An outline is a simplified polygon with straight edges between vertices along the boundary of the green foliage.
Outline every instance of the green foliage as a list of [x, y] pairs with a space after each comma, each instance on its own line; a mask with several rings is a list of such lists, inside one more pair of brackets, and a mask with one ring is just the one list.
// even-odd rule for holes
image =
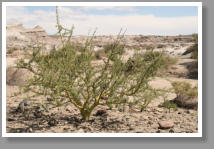
[[[119, 105], [129, 103], [133, 103], [141, 105], [145, 107], [149, 104], [152, 99], [158, 96], [160, 91], [151, 88], [149, 84], [149, 80], [156, 75], [158, 70], [162, 67], [163, 53], [147, 53], [144, 55], [136, 54], [125, 63], [122, 59], [122, 55], [124, 48], [121, 44], [121, 35], [112, 43], [106, 46], [105, 49], [107, 57], [103, 60], [103, 64], [96, 66], [94, 65], [93, 40], [94, 35], [87, 39], [86, 42], [77, 49], [77, 45], [69, 43], [74, 27], [70, 30], [66, 29], [59, 24], [58, 14], [57, 13], [58, 33], [62, 40], [62, 48], [58, 49], [54, 49], [48, 53], [42, 54], [40, 47], [34, 48], [29, 51], [26, 57], [27, 61], [21, 58], [16, 67], [26, 69], [35, 75], [29, 79], [23, 89], [24, 92], [31, 92], [33, 97], [38, 96], [44, 96], [51, 99], [44, 103], [43, 107], [52, 107], [65, 106], [71, 103], [80, 111], [83, 119], [88, 120], [94, 108], [99, 105]], [[150, 59], [148, 59], [149, 54], [154, 56]], [[67, 37], [65, 41], [65, 36]]]
[[193, 36], [195, 43], [195, 44], [190, 47], [187, 51], [191, 51], [192, 53], [191, 52], [191, 57], [194, 59], [198, 59], [198, 34], [194, 34], [191, 36]]
[[198, 87], [196, 86], [197, 87], [192, 87], [190, 83], [184, 82], [173, 82], [172, 84], [174, 88], [175, 92], [177, 95], [177, 97], [172, 101], [175, 103], [180, 107], [191, 109], [197, 109], [198, 107]]
[[173, 82], [172, 84], [176, 94], [179, 96], [186, 96], [184, 97], [194, 98], [198, 96], [198, 87], [196, 86], [197, 87], [192, 87], [190, 83], [186, 82]]
[[[116, 41], [112, 42], [114, 43], [110, 43], [103, 46], [103, 49], [96, 51], [95, 54], [96, 59], [100, 60], [101, 59], [105, 57], [106, 58], [109, 53], [114, 52], [112, 51], [113, 49], [116, 54], [117, 52], [117, 55], [121, 55], [124, 54], [125, 50], [123, 49], [125, 49], [125, 45], [123, 45], [120, 43], [116, 43]], [[112, 57], [111, 60], [115, 59], [115, 57]]]
[[110, 60], [114, 61], [119, 58], [117, 57], [122, 55], [123, 53], [124, 55], [125, 49], [124, 51], [125, 45], [126, 44], [121, 44], [120, 42], [120, 38], [118, 35], [118, 39], [112, 43], [104, 45], [104, 50], [105, 54], [109, 57], [107, 58], [110, 58]]
[[166, 55], [164, 51], [161, 52], [157, 51], [153, 52], [155, 51], [149, 51], [145, 53], [144, 57], [146, 61], [149, 61], [157, 57], [160, 57], [160, 61], [159, 61], [161, 68], [165, 69], [167, 68], [171, 65], [175, 64], [178, 60], [176, 57], [171, 57], [167, 55]]
[[198, 34], [193, 34], [192, 36], [194, 40], [195, 43], [186, 50], [187, 51], [182, 54], [185, 55], [191, 53], [191, 58], [199, 60], [198, 59]]
[[198, 44], [195, 44], [191, 47], [193, 52], [192, 51], [191, 57], [194, 59], [198, 59]]
[[161, 105], [164, 107], [170, 110], [170, 109], [174, 109], [175, 112], [177, 109], [177, 105], [175, 103], [168, 101], [170, 100], [165, 100], [163, 104]]

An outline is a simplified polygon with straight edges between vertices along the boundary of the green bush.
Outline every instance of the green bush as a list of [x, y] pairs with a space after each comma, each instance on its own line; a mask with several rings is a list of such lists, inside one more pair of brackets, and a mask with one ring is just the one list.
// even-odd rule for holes
[[[110, 60], [114, 60], [117, 59], [118, 56], [120, 56], [125, 53], [125, 44], [121, 44], [119, 40], [117, 41], [116, 41], [112, 43], [104, 45], [104, 51], [106, 55], [111, 55]], [[115, 54], [112, 54], [113, 53]]]
[[169, 109], [174, 109], [175, 112], [177, 109], [177, 105], [174, 103], [168, 100], [165, 100], [163, 104], [162, 105], [163, 107], [168, 109], [171, 110]]
[[184, 82], [173, 82], [172, 84], [174, 89], [177, 96], [174, 100], [174, 104], [175, 102], [178, 106], [186, 108], [190, 108], [197, 109], [198, 105], [198, 87], [196, 86], [197, 87], [192, 87], [190, 83]]
[[155, 58], [160, 56], [160, 66], [164, 69], [168, 68], [169, 66], [174, 64], [179, 60], [175, 57], [171, 57], [167, 55], [166, 55], [164, 51], [161, 52], [157, 51], [153, 52], [155, 51], [149, 51], [145, 53], [143, 57], [144, 57], [145, 60], [149, 62], [151, 60]]
[[[159, 95], [159, 91], [151, 88], [148, 81], [157, 74], [157, 72], [161, 67], [163, 58], [161, 53], [149, 60], [144, 56], [137, 54], [131, 58], [126, 62], [122, 61], [122, 55], [124, 47], [121, 47], [120, 41], [122, 40], [120, 34], [115, 41], [105, 47], [107, 58], [103, 60], [103, 65], [95, 66], [92, 62], [94, 61], [93, 42], [93, 36], [87, 39], [85, 43], [78, 50], [76, 45], [70, 43], [70, 37], [72, 36], [73, 28], [70, 30], [66, 29], [60, 25], [57, 12], [57, 21], [58, 33], [62, 39], [66, 35], [69, 40], [62, 40], [62, 49], [54, 49], [48, 53], [42, 55], [40, 47], [31, 49], [26, 57], [27, 61], [20, 59], [16, 66], [19, 68], [27, 69], [35, 75], [27, 81], [27, 83], [22, 90], [24, 94], [28, 92], [33, 93], [32, 97], [39, 96], [44, 96], [53, 99], [44, 103], [43, 107], [52, 107], [65, 106], [71, 103], [79, 110], [84, 120], [88, 120], [94, 108], [100, 105], [114, 105], [129, 104], [132, 102], [141, 105], [147, 106], [152, 99]], [[132, 100], [128, 99], [132, 98]]]
[[187, 49], [185, 53], [183, 55], [190, 53], [191, 53], [191, 58], [196, 59], [198, 59], [198, 34], [194, 34], [192, 35], [194, 39], [194, 41], [195, 43]]
[[173, 82], [172, 84], [174, 88], [176, 94], [179, 95], [187, 96], [191, 98], [194, 98], [198, 96], [198, 88], [196, 87], [192, 87], [190, 83], [186, 82]]

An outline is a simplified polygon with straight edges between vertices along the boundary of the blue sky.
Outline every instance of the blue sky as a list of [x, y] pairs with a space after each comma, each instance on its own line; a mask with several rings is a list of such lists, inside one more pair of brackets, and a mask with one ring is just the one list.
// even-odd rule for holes
[[[123, 7], [113, 6], [104, 7], [82, 6], [71, 6], [67, 7], [60, 7], [59, 11], [61, 23], [66, 26], [70, 26], [74, 24], [78, 30], [74, 33], [78, 34], [87, 34], [88, 30], [98, 27], [98, 34], [117, 34], [120, 28], [125, 28], [128, 30], [127, 34], [148, 34], [167, 35], [186, 34], [197, 33], [197, 18], [198, 12], [196, 6], [138, 6], [132, 7], [127, 6]], [[7, 8], [7, 23], [16, 22], [22, 23], [25, 27], [29, 27], [31, 28], [37, 25], [40, 25], [46, 29], [49, 34], [53, 34], [56, 30], [55, 11], [55, 7], [51, 6], [23, 6], [15, 7], [11, 6]]]
[[[196, 6], [140, 6], [132, 7], [136, 10], [132, 12], [124, 10], [123, 11], [119, 11], [116, 9], [111, 9], [111, 11], [107, 10], [109, 9], [97, 10], [88, 10], [80, 9], [83, 7], [77, 7], [79, 6], [73, 7], [69, 7], [73, 9], [74, 10], [81, 11], [88, 14], [103, 15], [130, 15], [137, 14], [144, 15], [153, 14], [154, 16], [161, 17], [173, 17], [192, 16], [197, 16], [198, 11]], [[30, 12], [36, 11], [39, 10], [50, 12], [51, 11], [55, 11], [55, 7], [51, 6], [33, 6], [29, 7], [24, 7]]]

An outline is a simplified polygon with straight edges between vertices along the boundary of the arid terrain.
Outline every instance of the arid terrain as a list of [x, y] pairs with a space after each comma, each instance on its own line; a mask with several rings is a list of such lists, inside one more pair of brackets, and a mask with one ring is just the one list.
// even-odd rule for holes
[[[14, 96], [14, 93], [18, 91], [18, 86], [23, 85], [29, 74], [25, 70], [20, 71], [15, 69], [8, 70], [13, 66], [14, 66], [17, 59], [23, 57], [23, 51], [37, 44], [43, 44], [43, 52], [47, 52], [54, 48], [59, 48], [61, 45], [61, 40], [58, 36], [48, 35], [42, 27], [37, 26], [33, 29], [25, 29], [20, 23], [15, 23], [7, 25], [7, 86], [7, 132], [10, 133], [66, 133], [108, 133], [106, 132], [115, 133], [123, 132], [130, 133], [194, 133], [198, 132], [198, 113], [197, 108], [188, 109], [183, 107], [179, 107], [176, 109], [163, 107], [162, 105], [164, 101], [162, 98], [158, 98], [152, 101], [144, 111], [140, 111], [128, 106], [122, 109], [110, 108], [106, 106], [98, 106], [93, 112], [89, 121], [83, 121], [78, 110], [73, 105], [69, 105], [51, 110], [48, 112], [33, 111], [29, 114], [24, 114], [18, 110], [21, 102], [26, 99], [25, 95]], [[144, 52], [152, 48], [156, 51], [165, 50], [166, 54], [177, 59], [176, 63], [171, 65], [159, 76], [150, 81], [151, 86], [155, 88], [165, 89], [172, 88], [171, 81], [185, 81], [192, 84], [193, 87], [198, 85], [197, 73], [195, 69], [196, 60], [191, 58], [191, 53], [186, 52], [188, 48], [194, 44], [194, 38], [190, 35], [168, 36], [158, 36], [152, 35], [148, 36], [140, 35], [125, 35], [123, 41], [125, 44], [125, 50], [124, 59], [127, 59], [133, 55], [135, 51]], [[94, 41], [94, 51], [96, 52], [102, 49], [104, 45], [114, 40], [117, 36], [95, 36]], [[70, 38], [72, 43], [82, 43], [86, 40], [87, 36], [74, 36]], [[46, 99], [36, 98], [24, 104], [25, 111], [33, 102], [42, 102]], [[171, 93], [167, 95], [167, 100], [171, 101], [176, 98], [176, 93]], [[99, 63], [99, 59], [95, 62]]]

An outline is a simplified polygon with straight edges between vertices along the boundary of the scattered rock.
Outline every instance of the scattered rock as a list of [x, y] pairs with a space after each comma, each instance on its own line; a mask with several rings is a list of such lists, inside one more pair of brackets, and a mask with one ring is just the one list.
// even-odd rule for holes
[[168, 129], [174, 127], [174, 123], [170, 121], [159, 121], [158, 124], [159, 124], [159, 128], [162, 129]]
[[78, 129], [80, 130], [76, 131], [76, 133], [84, 133], [86, 132], [82, 129]]
[[16, 121], [16, 119], [12, 118], [8, 118], [8, 121]]
[[142, 116], [142, 120], [144, 120], [144, 121], [149, 119], [148, 116]]
[[183, 114], [180, 112], [178, 112], [178, 114]]
[[16, 111], [19, 112], [23, 112], [30, 107], [31, 103], [29, 100], [24, 100], [20, 102], [18, 106]]
[[36, 111], [35, 110], [34, 115], [36, 118], [41, 118], [43, 115], [44, 114], [40, 111]]
[[150, 125], [152, 125], [154, 123], [150, 121], [149, 120], [147, 124]]
[[28, 128], [27, 127], [26, 132], [31, 133], [33, 132], [33, 130], [30, 126], [30, 128]]
[[161, 133], [161, 131], [159, 130], [157, 130], [156, 133]]
[[169, 133], [174, 133], [174, 131], [175, 130], [171, 129], [170, 128]]
[[192, 110], [187, 110], [186, 113], [189, 114], [193, 114], [196, 113]]
[[107, 111], [105, 110], [104, 110], [100, 109], [102, 110], [97, 110], [96, 114], [94, 115], [96, 116], [100, 116], [107, 115]]
[[47, 97], [47, 101], [52, 102], [50, 101], [55, 101], [51, 98]]
[[59, 123], [55, 120], [57, 119], [51, 118], [48, 123], [48, 125], [52, 127], [57, 125]]
[[156, 111], [161, 112], [163, 112], [165, 110], [161, 108], [157, 108]]

